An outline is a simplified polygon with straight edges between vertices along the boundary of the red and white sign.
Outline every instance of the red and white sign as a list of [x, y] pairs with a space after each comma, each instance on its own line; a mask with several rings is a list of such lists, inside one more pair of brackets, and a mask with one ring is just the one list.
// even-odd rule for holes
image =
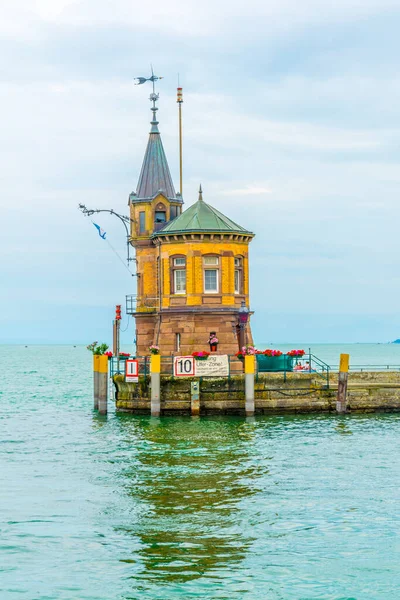
[[177, 377], [193, 377], [195, 374], [195, 360], [193, 356], [181, 356], [174, 358], [174, 375]]
[[210, 355], [207, 360], [197, 360], [192, 356], [186, 356], [174, 357], [174, 377], [227, 377], [229, 374], [229, 361], [227, 355]]
[[139, 361], [135, 359], [127, 359], [125, 362], [125, 381], [128, 382], [138, 382], [139, 378]]

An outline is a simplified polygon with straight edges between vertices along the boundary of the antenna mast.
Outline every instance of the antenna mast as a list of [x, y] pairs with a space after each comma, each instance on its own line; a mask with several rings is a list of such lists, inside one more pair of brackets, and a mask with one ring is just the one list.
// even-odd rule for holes
[[[180, 177], [180, 193], [182, 198], [182, 111], [181, 109], [183, 101], [182, 87], [179, 87], [177, 89], [177, 101], [179, 109], [179, 155]], [[179, 76], [178, 78], [178, 86], [179, 86]]]

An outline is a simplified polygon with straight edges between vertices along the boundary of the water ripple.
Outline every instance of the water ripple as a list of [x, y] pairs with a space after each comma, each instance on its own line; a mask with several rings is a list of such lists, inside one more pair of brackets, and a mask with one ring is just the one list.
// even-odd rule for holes
[[281, 416], [246, 420], [238, 418], [165, 418], [160, 420], [110, 413], [107, 419], [99, 418], [92, 410], [91, 358], [84, 348], [0, 347], [3, 368], [0, 455], [0, 598], [36, 600], [148, 600], [173, 598], [304, 600], [397, 600], [400, 577], [398, 572], [400, 520], [398, 483], [400, 474], [399, 415], [323, 416]]

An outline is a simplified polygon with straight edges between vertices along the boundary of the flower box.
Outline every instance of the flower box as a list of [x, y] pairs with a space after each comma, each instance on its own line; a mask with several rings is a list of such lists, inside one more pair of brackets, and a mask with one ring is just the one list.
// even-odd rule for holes
[[258, 369], [258, 372], [272, 372], [293, 371], [293, 357], [283, 354], [280, 356], [268, 356], [264, 354], [257, 354], [256, 357]]
[[192, 355], [195, 359], [196, 360], [207, 360], [210, 354], [210, 353], [205, 351], [201, 351], [199, 352], [193, 352]]

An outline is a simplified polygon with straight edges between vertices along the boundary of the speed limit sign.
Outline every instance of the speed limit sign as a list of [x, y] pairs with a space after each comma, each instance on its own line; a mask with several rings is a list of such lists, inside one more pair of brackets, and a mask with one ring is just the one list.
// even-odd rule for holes
[[193, 377], [195, 374], [195, 360], [193, 356], [183, 356], [179, 357], [174, 357], [174, 375], [177, 377]]

